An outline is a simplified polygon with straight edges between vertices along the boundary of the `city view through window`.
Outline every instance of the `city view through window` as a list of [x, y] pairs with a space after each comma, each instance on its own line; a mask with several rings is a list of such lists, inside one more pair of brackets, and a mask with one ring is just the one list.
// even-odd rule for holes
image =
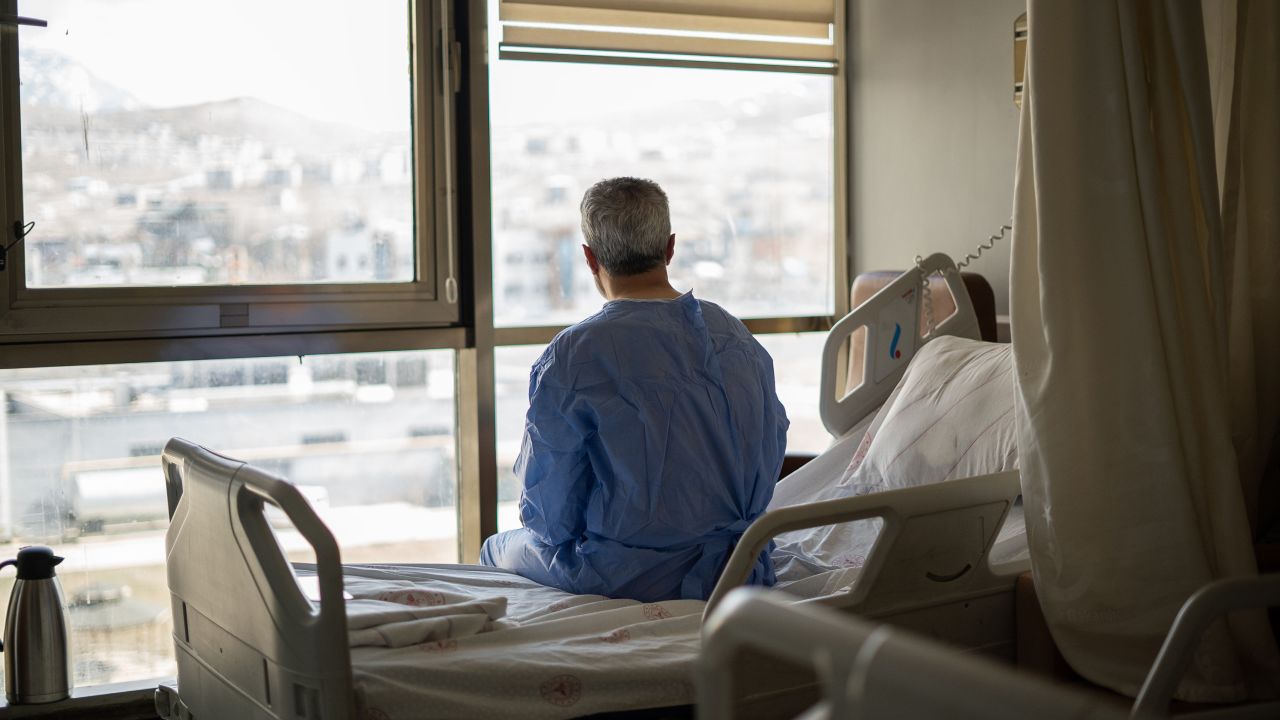
[[648, 177], [663, 186], [670, 202], [676, 249], [670, 272], [674, 286], [719, 303], [740, 317], [824, 315], [832, 311], [833, 161], [832, 79], [828, 76], [781, 73], [534, 62], [497, 61], [491, 65], [492, 180], [495, 320], [499, 326], [565, 324], [594, 312], [603, 303], [582, 260], [579, 204], [584, 190], [600, 179], [622, 175]]
[[49, 28], [22, 28], [20, 38], [24, 218], [37, 226], [24, 243], [28, 287], [173, 286], [341, 282], [406, 282], [415, 279], [408, 17], [407, 2], [346, 3], [340, 1], [176, 3], [153, 0], [101, 3], [46, 0], [21, 4], [26, 13], [48, 20]]
[[[335, 535], [345, 562], [455, 562], [457, 558], [454, 367], [452, 351], [415, 352], [74, 367], [0, 371], [0, 559], [12, 558], [22, 544], [48, 544], [67, 559], [58, 569], [69, 607], [77, 686], [163, 676], [174, 673], [169, 599], [164, 565], [167, 506], [160, 454], [169, 437], [180, 436], [279, 475], [297, 484]], [[297, 562], [312, 559], [305, 544], [278, 516], [272, 521], [289, 556]], [[7, 597], [13, 575], [0, 575], [0, 597]]]

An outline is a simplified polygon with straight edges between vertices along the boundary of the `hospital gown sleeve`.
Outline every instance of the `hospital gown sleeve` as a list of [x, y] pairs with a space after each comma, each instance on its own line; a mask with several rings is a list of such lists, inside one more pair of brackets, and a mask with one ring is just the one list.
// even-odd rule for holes
[[561, 381], [553, 354], [548, 353], [532, 369], [530, 383], [530, 403], [521, 450], [514, 469], [522, 487], [519, 509], [523, 525], [545, 544], [559, 545], [582, 536], [585, 531], [585, 510], [594, 477], [584, 443], [590, 431], [585, 420], [575, 408], [574, 395], [569, 383]]

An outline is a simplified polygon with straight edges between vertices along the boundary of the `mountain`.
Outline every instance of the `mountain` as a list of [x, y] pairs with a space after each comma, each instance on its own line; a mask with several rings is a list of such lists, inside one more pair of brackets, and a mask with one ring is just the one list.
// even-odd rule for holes
[[208, 136], [234, 139], [250, 138], [274, 146], [290, 147], [302, 153], [322, 154], [367, 148], [371, 145], [406, 143], [408, 135], [371, 131], [338, 123], [317, 120], [291, 110], [251, 97], [240, 97], [175, 107], [150, 107], [126, 90], [102, 80], [83, 64], [59, 52], [38, 48], [21, 48], [20, 55], [21, 103], [26, 107], [39, 109], [24, 113], [24, 126], [50, 131], [79, 134], [82, 123], [81, 111], [89, 116], [91, 127], [99, 131], [144, 135], [159, 127], [168, 127], [181, 140], [191, 143]]
[[185, 106], [166, 108], [153, 108], [104, 114], [99, 117], [100, 123], [109, 123], [116, 129], [142, 131], [148, 126], [159, 125], [171, 127], [179, 138], [192, 141], [201, 136], [217, 136], [227, 138], [252, 138], [275, 145], [291, 147], [303, 153], [328, 154], [337, 151], [366, 148], [375, 143], [395, 140], [408, 141], [407, 135], [375, 132], [339, 123], [317, 120], [289, 109], [253, 97], [240, 97]]
[[45, 49], [24, 47], [20, 51], [19, 66], [22, 104], [47, 108], [91, 113], [140, 109], [145, 105], [127, 91], [100, 79], [85, 65], [58, 52]]

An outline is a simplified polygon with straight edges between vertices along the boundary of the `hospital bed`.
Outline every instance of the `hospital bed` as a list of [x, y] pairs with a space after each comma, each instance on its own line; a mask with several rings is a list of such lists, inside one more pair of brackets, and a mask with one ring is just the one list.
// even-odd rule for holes
[[[1210, 583], [1189, 597], [1178, 614], [1132, 707], [1126, 707], [1118, 696], [1063, 685], [980, 658], [968, 657], [952, 649], [887, 624], [782, 601], [775, 595], [752, 588], [735, 589], [705, 622], [704, 643], [698, 664], [698, 716], [704, 720], [726, 720], [734, 716], [733, 681], [727, 660], [748, 647], [816, 668], [823, 682], [823, 699], [801, 715], [806, 720], [853, 717], [870, 719], [898, 717], [999, 720], [1035, 717], [1045, 720], [1111, 720], [1170, 717], [1170, 701], [1184, 671], [1189, 667], [1205, 629], [1231, 611], [1280, 606], [1280, 573], [1259, 577], [1222, 580]], [[1231, 719], [1280, 717], [1280, 701], [1271, 701], [1196, 711], [1193, 717]]]
[[[698, 650], [700, 617], [747, 577], [745, 564], [777, 535], [805, 527], [879, 518], [884, 526], [862, 568], [830, 571], [838, 582], [810, 582], [807, 601], [884, 619], [970, 649], [1007, 655], [1012, 649], [1012, 586], [1027, 566], [1021, 535], [1004, 527], [1020, 493], [1016, 472], [770, 510], [753, 524], [738, 546], [709, 602], [681, 601], [648, 604], [561, 593], [500, 570], [462, 566], [342, 566], [336, 541], [298, 490], [284, 479], [176, 438], [167, 445], [162, 457], [171, 517], [166, 543], [179, 686], [159, 688], [156, 707], [163, 718], [325, 718], [486, 715], [563, 717], [632, 708], [686, 705], [692, 702], [691, 667]], [[833, 479], [849, 463], [866, 423], [895, 386], [923, 341], [918, 299], [921, 272], [940, 271], [957, 310], [937, 323], [935, 334], [978, 338], [978, 325], [958, 275], [947, 256], [935, 255], [894, 281], [834, 326], [824, 348], [821, 409], [824, 423], [838, 439], [827, 452], [795, 473]], [[419, 628], [475, 624], [476, 617], [412, 615], [401, 627], [354, 628], [351, 607], [394, 595], [419, 608], [414, 595], [442, 609], [489, 607], [480, 632], [457, 637]], [[314, 571], [300, 572], [287, 561], [263, 514], [267, 504], [280, 508], [315, 552]], [[863, 327], [865, 376], [853, 392], [836, 396], [846, 340]], [[769, 694], [802, 681], [769, 671], [756, 689]], [[351, 646], [354, 637], [367, 630], [392, 638], [387, 646]], [[393, 637], [405, 630], [425, 633], [423, 641], [397, 647]], [[311, 597], [299, 586], [298, 575], [314, 575]]]

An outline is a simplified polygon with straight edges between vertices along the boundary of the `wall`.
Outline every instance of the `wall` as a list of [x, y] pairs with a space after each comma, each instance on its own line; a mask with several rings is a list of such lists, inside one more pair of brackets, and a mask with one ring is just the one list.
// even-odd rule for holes
[[[907, 268], [915, 256], [943, 250], [957, 260], [1011, 218], [1018, 111], [1012, 100], [1013, 21], [1025, 10], [1025, 0], [965, 0], [957, 3], [934, 0], [849, 0], [848, 62], [850, 83], [849, 105], [851, 157], [850, 212], [854, 272]], [[1007, 314], [1009, 245], [1007, 239], [969, 268], [985, 274], [996, 291], [998, 313]]]

